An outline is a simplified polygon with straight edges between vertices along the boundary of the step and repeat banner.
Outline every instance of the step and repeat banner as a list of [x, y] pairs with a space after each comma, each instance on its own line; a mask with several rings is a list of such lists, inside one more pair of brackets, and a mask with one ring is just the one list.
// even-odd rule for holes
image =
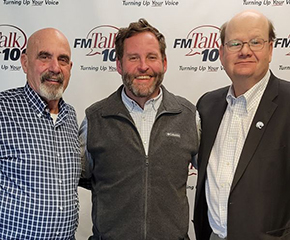
[[[219, 29], [221, 25], [232, 17], [238, 12], [245, 9], [256, 9], [262, 12], [273, 21], [276, 31], [277, 39], [274, 45], [274, 52], [271, 67], [272, 71], [279, 77], [290, 80], [290, 30], [289, 26], [290, 16], [290, 0], [224, 0], [220, 1], [202, 0], [89, 0], [0, 0], [0, 90], [21, 86], [26, 82], [25, 75], [21, 69], [20, 58], [21, 53], [26, 47], [28, 37], [36, 30], [47, 27], [53, 27], [58, 29], [66, 35], [71, 45], [73, 66], [69, 86], [64, 95], [64, 99], [76, 108], [79, 124], [84, 117], [84, 110], [94, 102], [106, 97], [118, 88], [122, 81], [116, 70], [115, 61], [114, 38], [119, 28], [127, 26], [131, 22], [136, 21], [140, 18], [145, 18], [165, 35], [167, 46], [168, 69], [163, 82], [167, 89], [178, 95], [184, 96], [194, 104], [203, 93], [230, 84], [230, 81], [220, 63], [218, 49], [220, 44], [219, 37]], [[80, 216], [77, 240], [85, 240], [91, 233], [90, 206], [90, 193], [80, 188]], [[197, 171], [190, 166], [188, 186], [188, 195], [191, 208], [190, 216], [192, 217]], [[191, 239], [195, 239], [191, 221], [189, 232]]]

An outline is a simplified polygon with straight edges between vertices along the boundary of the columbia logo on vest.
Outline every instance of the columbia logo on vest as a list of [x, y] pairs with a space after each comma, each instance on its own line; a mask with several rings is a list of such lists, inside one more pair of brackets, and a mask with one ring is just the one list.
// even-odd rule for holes
[[181, 137], [179, 133], [172, 133], [168, 132], [167, 134], [166, 132], [166, 136], [170, 137], [174, 137], [181, 138]]

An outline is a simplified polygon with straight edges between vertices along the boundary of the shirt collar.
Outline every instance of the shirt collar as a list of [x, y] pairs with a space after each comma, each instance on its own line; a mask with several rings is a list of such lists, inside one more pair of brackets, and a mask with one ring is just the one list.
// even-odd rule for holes
[[229, 105], [231, 105], [236, 101], [242, 99], [245, 103], [246, 111], [250, 111], [260, 100], [265, 90], [270, 78], [270, 71], [267, 71], [267, 72], [263, 78], [258, 82], [250, 89], [246, 92], [238, 97], [235, 97], [233, 87], [233, 85], [229, 88], [226, 99]]
[[[125, 92], [125, 88], [123, 87], [121, 94], [122, 100], [124, 104], [130, 113], [137, 110], [142, 111], [144, 110], [139, 106], [140, 105], [133, 100], [134, 99], [129, 98]], [[151, 105], [153, 110], [157, 111], [162, 101], [163, 95], [163, 93], [162, 88], [158, 88], [160, 89], [158, 96], [157, 96], [154, 98], [148, 100], [145, 104], [144, 109], [148, 106]]]

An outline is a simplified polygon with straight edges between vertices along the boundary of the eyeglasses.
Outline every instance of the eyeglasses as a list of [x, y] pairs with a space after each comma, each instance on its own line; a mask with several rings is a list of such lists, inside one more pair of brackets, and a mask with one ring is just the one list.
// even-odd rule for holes
[[267, 41], [261, 38], [254, 38], [247, 42], [244, 42], [240, 40], [231, 40], [224, 44], [227, 46], [227, 47], [229, 51], [233, 52], [237, 52], [241, 50], [243, 48], [244, 44], [248, 44], [249, 48], [253, 51], [258, 51], [262, 49]]

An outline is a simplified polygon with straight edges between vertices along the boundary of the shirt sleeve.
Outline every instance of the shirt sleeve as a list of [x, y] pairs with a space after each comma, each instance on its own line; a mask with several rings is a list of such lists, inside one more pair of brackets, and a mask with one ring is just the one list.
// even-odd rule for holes
[[87, 118], [85, 117], [80, 127], [79, 132], [80, 149], [81, 155], [81, 163], [82, 167], [81, 178], [84, 179], [90, 179], [92, 175], [93, 164], [93, 160], [91, 154], [88, 152], [87, 147]]
[[[199, 148], [201, 136], [202, 129], [201, 128], [201, 123], [200, 116], [197, 110], [196, 111], [196, 126], [197, 130], [198, 142], [198, 148]], [[195, 169], [197, 169], [197, 162], [198, 154], [197, 154], [193, 157], [192, 162], [192, 164]]]

